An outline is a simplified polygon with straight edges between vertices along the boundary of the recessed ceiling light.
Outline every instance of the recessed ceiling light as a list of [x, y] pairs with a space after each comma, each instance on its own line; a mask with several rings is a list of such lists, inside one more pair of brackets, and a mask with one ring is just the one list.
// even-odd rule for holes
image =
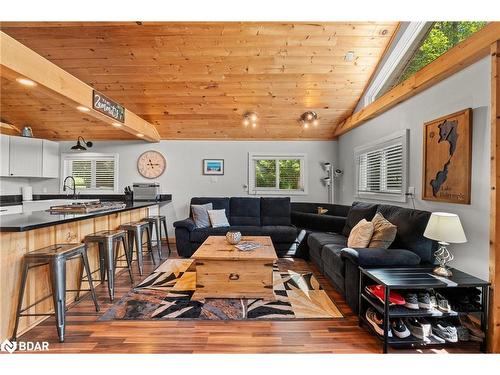
[[140, 133], [137, 133], [136, 136], [139, 137], [144, 137], [144, 134]]
[[84, 106], [78, 106], [77, 109], [82, 112], [86, 112], [90, 111], [90, 109]]
[[345, 55], [344, 60], [347, 62], [351, 62], [353, 61], [355, 56], [354, 51], [348, 51]]
[[33, 81], [29, 79], [23, 78], [17, 78], [16, 81], [21, 84], [27, 86], [32, 86], [30, 87], [36, 86], [36, 83]]
[[113, 121], [112, 126], [117, 127], [121, 127], [122, 125], [122, 124], [115, 122], [114, 123]]

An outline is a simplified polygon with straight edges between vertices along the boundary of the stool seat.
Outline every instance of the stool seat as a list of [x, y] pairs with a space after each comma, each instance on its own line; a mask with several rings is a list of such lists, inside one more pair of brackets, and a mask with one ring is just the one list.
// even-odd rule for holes
[[104, 230], [93, 233], [86, 236], [85, 239], [87, 241], [95, 241], [101, 239], [106, 239], [112, 237], [125, 235], [126, 231], [122, 230], [118, 229], [120, 230]]
[[133, 230], [137, 228], [137, 227], [141, 227], [150, 224], [146, 221], [141, 221], [137, 222], [133, 222], [122, 224], [120, 225], [120, 229], [129, 230]]
[[163, 215], [151, 215], [148, 217], [142, 219], [145, 221], [155, 221], [159, 219], [161, 219], [159, 220], [163, 219], [167, 218]]
[[29, 252], [24, 256], [28, 259], [39, 258], [43, 258], [60, 257], [65, 256], [70, 253], [80, 249], [83, 245], [80, 243], [71, 243], [69, 244], [55, 244]]

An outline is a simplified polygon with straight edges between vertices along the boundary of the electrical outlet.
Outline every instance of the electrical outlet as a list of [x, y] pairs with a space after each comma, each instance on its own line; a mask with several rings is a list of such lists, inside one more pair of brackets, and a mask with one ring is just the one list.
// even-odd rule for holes
[[414, 196], [415, 196], [415, 187], [408, 187], [408, 194]]

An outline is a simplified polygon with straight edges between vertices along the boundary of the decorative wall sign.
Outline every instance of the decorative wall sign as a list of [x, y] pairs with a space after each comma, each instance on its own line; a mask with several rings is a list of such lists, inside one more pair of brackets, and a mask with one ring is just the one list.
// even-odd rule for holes
[[471, 189], [472, 115], [471, 108], [448, 115], [424, 124], [423, 174], [422, 199], [453, 203], [470, 204]]
[[125, 119], [125, 108], [121, 105], [108, 98], [100, 92], [93, 90], [93, 108], [98, 111], [120, 122], [124, 123]]
[[203, 162], [203, 174], [206, 175], [224, 175], [224, 160], [222, 159], [204, 159]]

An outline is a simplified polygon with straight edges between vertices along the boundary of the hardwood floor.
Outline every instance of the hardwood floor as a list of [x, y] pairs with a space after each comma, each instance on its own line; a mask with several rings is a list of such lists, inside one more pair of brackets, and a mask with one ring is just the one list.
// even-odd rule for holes
[[[327, 320], [281, 321], [114, 321], [98, 322], [97, 320], [110, 306], [106, 284], [98, 286], [96, 290], [101, 309], [99, 313], [96, 313], [90, 298], [86, 297], [78, 303], [70, 306], [67, 313], [66, 338], [65, 343], [59, 343], [53, 317], [48, 319], [19, 338], [20, 341], [49, 341], [49, 353], [338, 353], [381, 353], [381, 342], [365, 329], [358, 326], [358, 321], [339, 293], [335, 291], [327, 279], [312, 265], [300, 259], [279, 259], [280, 268], [304, 271], [312, 269], [317, 279], [342, 312], [345, 318]], [[131, 287], [127, 272], [121, 272], [117, 277], [115, 287], [115, 301], [119, 300]], [[437, 353], [456, 352], [477, 352], [477, 345], [468, 347], [422, 350], [392, 350], [397, 353], [418, 352]], [[146, 257], [144, 278], [155, 268], [150, 259]], [[134, 261], [134, 276], [136, 284], [140, 278]]]

